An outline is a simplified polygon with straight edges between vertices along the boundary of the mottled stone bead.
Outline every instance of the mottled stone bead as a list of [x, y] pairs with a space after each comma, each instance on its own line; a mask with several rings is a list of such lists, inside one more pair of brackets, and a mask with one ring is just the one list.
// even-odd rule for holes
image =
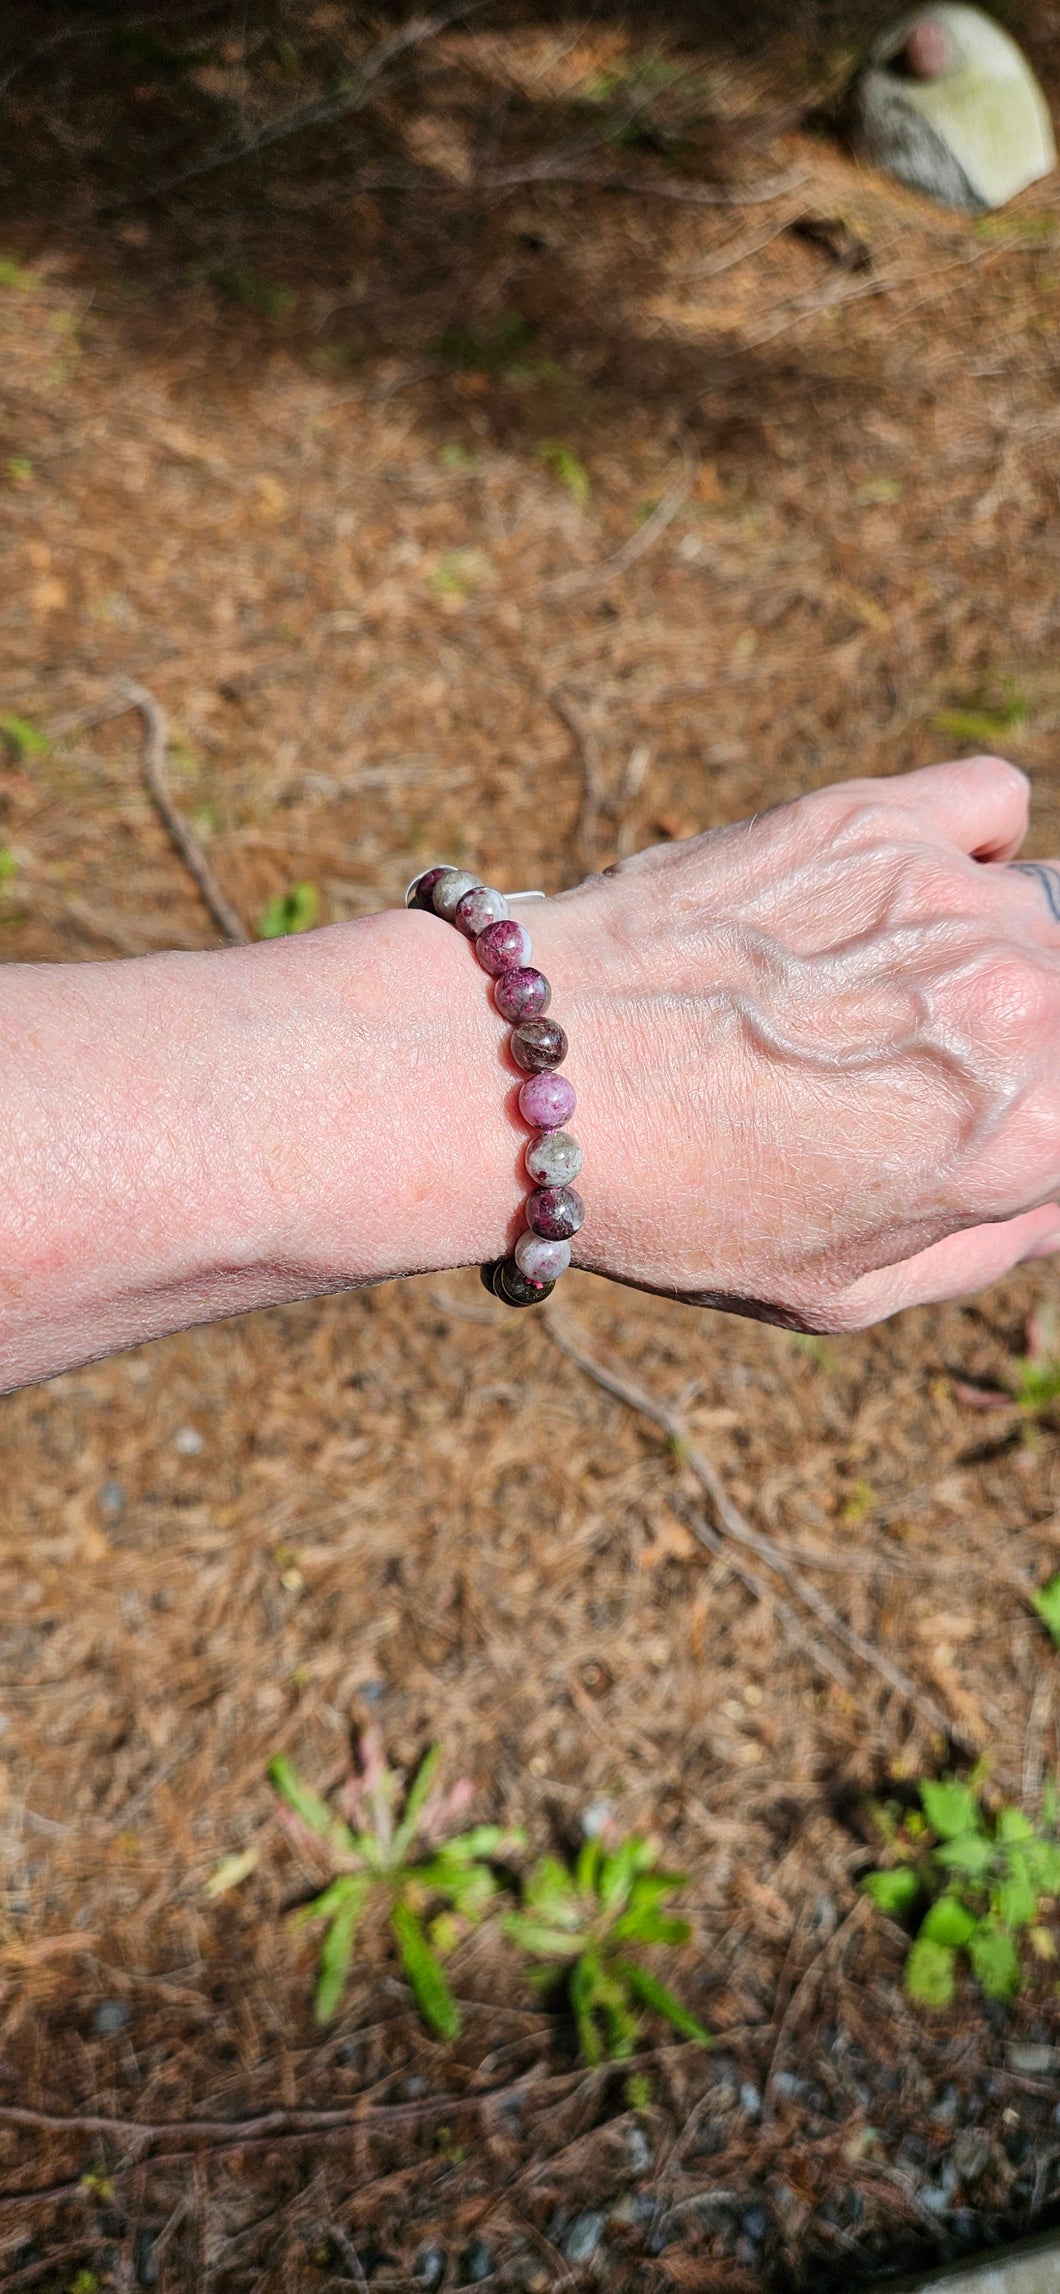
[[470, 871], [447, 867], [432, 888], [431, 900], [434, 912], [448, 922], [453, 922], [456, 907], [465, 894], [477, 888], [480, 880]]
[[550, 1240], [565, 1240], [577, 1233], [583, 1223], [585, 1215], [583, 1201], [575, 1189], [563, 1186], [538, 1189], [530, 1196], [526, 1212], [528, 1224], [536, 1234]]
[[421, 875], [410, 888], [406, 896], [406, 908], [433, 911], [433, 891], [435, 886], [446, 871], [444, 865], [430, 868]]
[[566, 1271], [571, 1261], [571, 1249], [569, 1241], [548, 1239], [528, 1231], [520, 1237], [515, 1247], [515, 1259], [522, 1273], [530, 1280], [553, 1282]]
[[470, 939], [476, 939], [488, 926], [508, 919], [508, 903], [500, 892], [485, 886], [476, 886], [459, 901], [454, 912], [453, 921], [461, 932]]
[[583, 1166], [583, 1155], [580, 1145], [573, 1135], [565, 1131], [543, 1132], [528, 1144], [525, 1153], [525, 1163], [529, 1175], [537, 1186], [562, 1186], [577, 1178]]
[[576, 1093], [566, 1076], [547, 1071], [529, 1078], [519, 1091], [519, 1109], [525, 1121], [539, 1131], [557, 1131], [568, 1122], [576, 1107]]
[[485, 971], [495, 977], [515, 968], [528, 967], [532, 951], [530, 936], [524, 927], [511, 918], [502, 922], [487, 925], [476, 940], [475, 951], [479, 961]]
[[555, 1286], [553, 1281], [538, 1281], [527, 1277], [512, 1258], [499, 1262], [494, 1274], [493, 1287], [495, 1295], [510, 1305], [520, 1307], [543, 1303], [550, 1295]]
[[512, 1054], [518, 1065], [529, 1073], [538, 1073], [559, 1066], [567, 1055], [568, 1041], [564, 1030], [556, 1021], [546, 1018], [532, 1018], [522, 1022], [514, 1029], [511, 1039]]
[[551, 989], [543, 974], [531, 966], [517, 968], [504, 972], [495, 980], [494, 997], [497, 1008], [505, 1020], [516, 1022], [538, 1016], [546, 1011], [551, 999]]

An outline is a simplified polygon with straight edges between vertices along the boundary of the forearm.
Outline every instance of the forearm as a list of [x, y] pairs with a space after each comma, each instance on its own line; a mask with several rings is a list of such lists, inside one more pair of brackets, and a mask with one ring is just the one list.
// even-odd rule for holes
[[317, 1292], [482, 1258], [506, 1250], [526, 1186], [503, 1051], [505, 1034], [469, 948], [435, 919], [392, 912], [303, 937], [216, 953], [166, 955], [103, 965], [7, 967], [0, 974], [0, 1021], [4, 1082], [0, 1115], [0, 1383], [10, 1387], [178, 1327]]

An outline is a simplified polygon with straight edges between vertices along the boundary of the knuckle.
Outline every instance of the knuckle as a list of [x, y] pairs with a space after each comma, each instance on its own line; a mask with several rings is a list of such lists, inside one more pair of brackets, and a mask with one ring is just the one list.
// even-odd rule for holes
[[1031, 785], [1029, 777], [1024, 770], [1007, 759], [986, 752], [961, 761], [957, 768], [962, 774], [978, 783], [986, 783], [993, 792], [1022, 800], [1024, 804], [1029, 802]]
[[1006, 951], [991, 954], [981, 965], [975, 985], [976, 1018], [991, 1034], [1024, 1039], [1056, 1025], [1058, 998], [1058, 982], [1044, 967], [1029, 957]]

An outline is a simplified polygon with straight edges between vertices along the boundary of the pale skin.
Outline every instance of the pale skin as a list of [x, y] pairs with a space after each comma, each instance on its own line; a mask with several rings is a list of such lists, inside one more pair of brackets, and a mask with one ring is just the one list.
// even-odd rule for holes
[[[976, 1292], [1021, 1262], [1060, 1249], [1060, 863], [1015, 861], [1027, 826], [1027, 780], [1009, 763], [982, 757], [881, 781], [850, 781], [716, 833], [653, 849], [565, 894], [520, 909], [569, 1037], [587, 1212], [576, 1261], [614, 1279], [810, 1329], [856, 1330], [907, 1306]], [[468, 942], [434, 916], [397, 910], [282, 942], [92, 965], [5, 966], [0, 974], [4, 1088], [0, 1110], [0, 1383], [8, 1389], [175, 1329], [293, 1298], [499, 1257], [514, 1244], [528, 1187], [507, 1034]]]

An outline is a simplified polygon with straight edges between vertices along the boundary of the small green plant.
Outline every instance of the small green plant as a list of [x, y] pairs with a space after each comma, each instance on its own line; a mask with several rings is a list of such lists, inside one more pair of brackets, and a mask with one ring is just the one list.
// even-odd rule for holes
[[31, 483], [33, 476], [33, 465], [30, 459], [23, 455], [17, 454], [9, 457], [6, 462], [6, 473], [11, 486], [24, 487]]
[[687, 1922], [663, 1910], [669, 1899], [684, 1885], [684, 1875], [658, 1870], [655, 1843], [634, 1835], [608, 1850], [598, 1838], [585, 1842], [573, 1870], [548, 1855], [537, 1863], [526, 1882], [521, 1909], [508, 1916], [504, 1927], [508, 1937], [542, 1964], [534, 1979], [545, 1988], [563, 1980], [584, 2056], [589, 2063], [631, 2055], [639, 2038], [643, 2009], [660, 2014], [680, 2034], [709, 2047], [711, 2036], [670, 1990], [633, 1956], [640, 1946], [683, 1944], [691, 1933]]
[[318, 2023], [329, 2023], [338, 2011], [351, 1967], [358, 1931], [367, 1916], [382, 1914], [390, 1925], [409, 1984], [426, 2023], [443, 2038], [453, 2039], [462, 2022], [441, 1959], [479, 1922], [499, 1890], [491, 1862], [520, 1844], [520, 1836], [493, 1824], [457, 1832], [450, 1830], [469, 1806], [473, 1787], [464, 1779], [443, 1793], [435, 1785], [442, 1748], [432, 1746], [408, 1783], [387, 1763], [379, 1731], [368, 1727], [359, 1741], [359, 1770], [344, 1787], [338, 1814], [302, 1781], [290, 1761], [280, 1756], [269, 1764], [269, 1777], [283, 1804], [288, 1830], [304, 1844], [323, 1843], [336, 1873], [326, 1887], [294, 1915], [299, 1923], [323, 1920], [326, 1925], [319, 1958], [314, 2010]]
[[1050, 1580], [1031, 1594], [1032, 1606], [1046, 1627], [1057, 1647], [1060, 1648], [1060, 1573], [1056, 1573]]
[[945, 2008], [954, 1996], [960, 1954], [965, 1954], [985, 1995], [1007, 2000], [1019, 1989], [1022, 1977], [1018, 1937], [1028, 1930], [1032, 1944], [1048, 1956], [1051, 1941], [1040, 1924], [1044, 1903], [1060, 1894], [1060, 1839], [1057, 1822], [1060, 1799], [1054, 1782], [1045, 1791], [1038, 1826], [1017, 1807], [1002, 1803], [992, 1823], [983, 1807], [978, 1783], [953, 1779], [919, 1781], [920, 1811], [904, 1812], [892, 1802], [873, 1811], [894, 1861], [867, 1875], [860, 1885], [883, 1912], [910, 1925], [914, 1932], [904, 1971], [904, 1989], [912, 2001], [931, 2008]]
[[503, 375], [520, 353], [525, 352], [537, 332], [535, 324], [519, 312], [513, 310], [502, 313], [480, 333], [457, 323], [447, 328], [437, 346], [440, 356], [455, 367], [494, 376]]
[[304, 880], [294, 885], [287, 893], [274, 896], [268, 903], [259, 920], [259, 938], [271, 939], [302, 932], [313, 927], [317, 919], [319, 908], [319, 898], [316, 887], [310, 882]]
[[537, 450], [537, 458], [550, 468], [560, 483], [579, 507], [585, 507], [590, 497], [591, 485], [588, 473], [574, 450], [560, 440], [541, 441]]
[[28, 289], [32, 282], [31, 273], [12, 257], [0, 256], [0, 288], [19, 289]]
[[988, 749], [1026, 725], [1029, 712], [1027, 702], [1008, 677], [1000, 681], [1000, 694], [997, 700], [983, 692], [972, 695], [968, 701], [936, 711], [930, 719], [935, 728], [964, 743], [985, 744]]
[[49, 745], [46, 736], [29, 720], [15, 714], [0, 715], [0, 736], [17, 763], [28, 757], [46, 754]]
[[473, 547], [464, 547], [445, 552], [429, 575], [429, 585], [435, 595], [442, 598], [470, 596], [489, 575], [491, 569], [489, 560], [483, 552]]
[[295, 306], [298, 297], [292, 288], [263, 278], [257, 274], [243, 268], [217, 268], [210, 273], [211, 281], [225, 299], [247, 310], [269, 318], [281, 318]]

